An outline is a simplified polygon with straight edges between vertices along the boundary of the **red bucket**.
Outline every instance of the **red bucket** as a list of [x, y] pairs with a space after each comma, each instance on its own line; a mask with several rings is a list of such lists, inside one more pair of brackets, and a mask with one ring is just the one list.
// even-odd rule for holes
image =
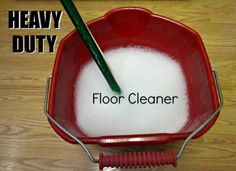
[[[93, 162], [100, 162], [101, 169], [105, 166], [130, 167], [133, 165], [139, 166], [150, 165], [171, 164], [176, 165], [176, 160], [181, 154], [185, 146], [190, 139], [199, 137], [211, 128], [215, 121], [223, 104], [222, 97], [216, 73], [212, 71], [205, 49], [199, 34], [190, 28], [178, 22], [168, 18], [154, 14], [150, 11], [142, 8], [135, 8], [120, 8], [112, 10], [103, 16], [88, 23], [89, 28], [100, 47], [103, 51], [116, 47], [122, 47], [130, 45], [139, 45], [149, 47], [164, 52], [177, 59], [181, 65], [186, 78], [190, 112], [188, 121], [182, 130], [177, 133], [166, 133], [134, 135], [105, 136], [101, 137], [89, 137], [83, 134], [76, 122], [75, 115], [74, 99], [75, 83], [77, 76], [81, 69], [91, 58], [90, 54], [77, 31], [74, 31], [67, 35], [60, 43], [55, 61], [52, 78], [48, 80], [45, 103], [45, 112], [49, 118], [49, 121], [54, 130], [65, 140], [72, 143], [78, 143], [82, 145]], [[162, 154], [158, 153], [149, 153], [125, 154], [106, 156], [101, 155], [99, 160], [95, 160], [84, 144], [99, 144], [103, 146], [118, 146], [156, 144], [163, 144], [178, 140], [186, 139], [177, 156], [174, 152]], [[155, 156], [151, 162], [145, 159]], [[48, 96], [50, 86], [49, 101], [47, 100]], [[131, 162], [139, 158], [136, 163]]]

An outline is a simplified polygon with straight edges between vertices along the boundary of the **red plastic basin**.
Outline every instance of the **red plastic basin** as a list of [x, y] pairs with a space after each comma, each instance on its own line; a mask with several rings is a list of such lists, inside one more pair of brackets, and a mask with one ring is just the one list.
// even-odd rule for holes
[[[156, 49], [164, 52], [175, 58], [181, 65], [187, 80], [187, 88], [189, 99], [190, 114], [188, 122], [180, 132], [172, 134], [165, 134], [125, 135], [115, 136], [91, 137], [85, 136], [76, 123], [74, 101], [74, 93], [75, 89], [74, 85], [78, 74], [84, 64], [91, 60], [91, 56], [77, 31], [73, 31], [64, 38], [60, 43], [55, 61], [50, 89], [49, 106], [49, 113], [62, 125], [70, 132], [81, 139], [84, 143], [95, 144], [99, 144], [105, 146], [153, 144], [162, 144], [177, 140], [184, 139], [215, 111], [218, 105], [217, 94], [210, 64], [203, 44], [199, 34], [190, 28], [180, 23], [168, 18], [154, 14], [148, 10], [141, 8], [135, 8], [120, 8], [112, 10], [103, 16], [88, 23], [88, 26], [103, 51], [111, 48], [130, 45], [140, 45]], [[49, 121], [54, 130], [65, 140], [72, 143], [76, 142], [69, 137], [53, 124]], [[201, 131], [194, 137], [196, 138], [204, 134], [215, 123], [216, 117]]]

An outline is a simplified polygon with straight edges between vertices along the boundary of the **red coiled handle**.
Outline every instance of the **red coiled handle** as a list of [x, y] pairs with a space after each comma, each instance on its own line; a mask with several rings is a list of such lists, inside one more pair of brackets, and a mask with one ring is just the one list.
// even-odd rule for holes
[[100, 154], [99, 157], [99, 167], [101, 171], [104, 167], [128, 168], [135, 168], [140, 167], [138, 168], [147, 167], [151, 167], [165, 165], [172, 164], [175, 168], [177, 164], [177, 156], [175, 151], [171, 151], [169, 152], [136, 152], [122, 153], [118, 154], [106, 155]]

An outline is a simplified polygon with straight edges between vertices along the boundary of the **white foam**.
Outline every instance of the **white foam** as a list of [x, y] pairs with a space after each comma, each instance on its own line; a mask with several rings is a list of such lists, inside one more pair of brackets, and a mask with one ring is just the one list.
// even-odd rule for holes
[[75, 99], [76, 122], [84, 133], [89, 136], [120, 135], [136, 134], [159, 133], [174, 133], [179, 131], [187, 122], [189, 110], [186, 83], [180, 64], [166, 54], [158, 52], [148, 48], [133, 46], [131, 47], [123, 47], [109, 50], [104, 53], [107, 62], [122, 90], [122, 95], [126, 97], [132, 92], [138, 92], [143, 95], [150, 96], [178, 96], [178, 100], [173, 104], [130, 104], [127, 100], [123, 100], [121, 104], [93, 104], [93, 93], [97, 93], [101, 92], [105, 95], [110, 96], [117, 95], [112, 92], [100, 71], [94, 61], [92, 60], [84, 67], [78, 76], [76, 84]]

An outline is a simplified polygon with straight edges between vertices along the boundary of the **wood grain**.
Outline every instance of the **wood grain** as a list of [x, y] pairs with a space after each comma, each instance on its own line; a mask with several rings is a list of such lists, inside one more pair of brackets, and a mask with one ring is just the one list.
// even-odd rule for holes
[[[47, 30], [8, 30], [8, 10], [63, 10], [59, 1], [31, 0], [2, 0], [0, 3], [0, 152], [0, 170], [5, 171], [35, 171], [39, 170], [60, 171], [78, 171], [87, 170], [91, 171], [98, 170], [98, 166], [90, 162], [81, 148], [77, 145], [73, 145], [65, 142], [56, 135], [49, 125], [43, 113], [43, 107], [45, 83], [47, 76], [51, 74], [55, 56], [55, 54], [43, 53], [45, 54], [15, 54], [11, 53], [12, 44], [11, 39], [13, 34], [58, 34], [57, 49], [59, 41], [74, 28], [65, 12], [62, 18], [60, 30], [51, 29]], [[86, 21], [96, 18], [113, 8], [124, 6], [139, 6], [147, 8], [155, 13], [175, 19], [195, 29], [201, 36], [203, 40], [211, 62], [212, 67], [218, 70], [225, 101], [225, 104], [220, 116], [213, 128], [202, 137], [197, 140], [192, 141], [187, 147], [182, 157], [178, 162], [178, 168], [173, 168], [168, 166], [150, 169], [164, 171], [170, 170], [181, 171], [193, 170], [221, 171], [223, 170], [232, 171], [236, 170], [236, 69], [236, 0], [230, 0], [225, 1], [217, 0], [212, 0], [196, 1], [192, 0], [180, 1], [135, 1], [129, 0], [123, 1], [103, 0], [99, 1], [93, 0], [88, 1], [75, 1], [76, 5], [80, 10], [81, 14]], [[89, 147], [96, 157], [101, 152], [111, 153], [125, 151], [178, 149], [181, 143], [180, 141], [163, 146], [148, 146], [142, 147], [104, 148], [94, 145], [90, 145]], [[105, 169], [108, 170], [120, 170], [118, 169]]]

